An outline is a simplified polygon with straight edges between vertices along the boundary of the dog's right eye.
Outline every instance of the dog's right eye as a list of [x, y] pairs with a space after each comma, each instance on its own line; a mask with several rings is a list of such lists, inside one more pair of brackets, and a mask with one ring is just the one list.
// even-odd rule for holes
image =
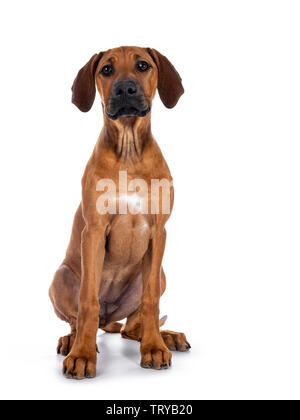
[[113, 72], [113, 66], [111, 65], [106, 65], [101, 69], [100, 73], [105, 76], [110, 76]]

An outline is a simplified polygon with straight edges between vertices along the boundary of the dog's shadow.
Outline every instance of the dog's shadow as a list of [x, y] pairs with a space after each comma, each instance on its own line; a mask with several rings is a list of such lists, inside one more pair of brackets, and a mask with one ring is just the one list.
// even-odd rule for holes
[[139, 348], [140, 346], [138, 342], [131, 340], [124, 339], [118, 334], [100, 333], [97, 338], [97, 342], [100, 354], [98, 356], [97, 371], [100, 372], [100, 377], [109, 374], [110, 376], [115, 374], [119, 376], [123, 373], [126, 374], [130, 371], [135, 371], [140, 363], [140, 352]]
[[[117, 377], [119, 378], [132, 376], [135, 377], [140, 377], [146, 373], [151, 376], [154, 373], [157, 377], [157, 372], [164, 372], [165, 376], [169, 370], [154, 371], [151, 369], [140, 369], [140, 362], [141, 358], [140, 349], [140, 344], [136, 341], [124, 339], [118, 334], [111, 334], [102, 332], [97, 335], [97, 343], [99, 351], [97, 363], [97, 375], [94, 380], [100, 380], [106, 378], [108, 379]], [[58, 373], [61, 378], [61, 364], [62, 356], [57, 356], [58, 360]]]

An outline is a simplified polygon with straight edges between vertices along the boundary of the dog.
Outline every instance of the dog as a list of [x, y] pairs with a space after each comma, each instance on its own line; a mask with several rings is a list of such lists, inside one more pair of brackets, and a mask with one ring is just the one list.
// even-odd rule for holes
[[[142, 368], [165, 369], [171, 367], [172, 351], [186, 351], [191, 348], [184, 334], [160, 329], [167, 317], [159, 319], [159, 301], [166, 288], [166, 278], [162, 266], [166, 237], [165, 224], [170, 216], [174, 200], [174, 191], [171, 174], [158, 145], [151, 134], [151, 111], [153, 99], [157, 90], [164, 105], [168, 108], [174, 108], [184, 91], [179, 74], [169, 60], [155, 49], [135, 47], [120, 47], [96, 54], [79, 70], [72, 87], [72, 102], [83, 112], [90, 111], [98, 89], [102, 102], [104, 125], [82, 179], [82, 200], [75, 214], [71, 236], [65, 258], [55, 274], [49, 293], [55, 312], [59, 318], [70, 324], [71, 333], [58, 341], [57, 353], [66, 356], [63, 363], [63, 374], [68, 378], [82, 379], [96, 377], [97, 350], [96, 337], [99, 328], [109, 333], [120, 333], [122, 337], [140, 342], [141, 364]], [[147, 189], [153, 187], [153, 180], [169, 182], [169, 211], [163, 211], [161, 187], [155, 195]], [[143, 195], [138, 195], [138, 189], [116, 196], [122, 189], [120, 175], [126, 174], [127, 181], [146, 188]], [[104, 180], [109, 180], [108, 186], [115, 185], [115, 196], [108, 195], [108, 189], [98, 185]], [[105, 205], [109, 201], [114, 210], [110, 212]], [[124, 211], [130, 204], [133, 211]], [[118, 322], [126, 318], [125, 324]], [[136, 211], [142, 207], [146, 211]]]

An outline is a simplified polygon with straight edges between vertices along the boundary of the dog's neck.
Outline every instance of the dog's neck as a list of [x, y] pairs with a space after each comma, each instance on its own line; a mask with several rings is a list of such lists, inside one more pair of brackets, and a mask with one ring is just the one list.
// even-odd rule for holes
[[124, 117], [114, 121], [110, 120], [106, 115], [104, 118], [103, 139], [106, 146], [112, 148], [118, 160], [126, 164], [136, 163], [136, 162], [141, 160], [144, 148], [147, 142], [152, 139], [150, 116], [149, 114], [145, 117], [132, 117], [128, 118]]

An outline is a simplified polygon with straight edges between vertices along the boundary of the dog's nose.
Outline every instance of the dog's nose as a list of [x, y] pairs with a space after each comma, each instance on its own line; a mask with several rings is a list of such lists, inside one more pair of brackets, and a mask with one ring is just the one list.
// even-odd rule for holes
[[114, 96], [117, 97], [122, 97], [120, 96], [127, 97], [132, 97], [136, 95], [137, 92], [137, 88], [136, 83], [130, 80], [126, 80], [128, 81], [121, 81], [116, 83], [114, 87]]

